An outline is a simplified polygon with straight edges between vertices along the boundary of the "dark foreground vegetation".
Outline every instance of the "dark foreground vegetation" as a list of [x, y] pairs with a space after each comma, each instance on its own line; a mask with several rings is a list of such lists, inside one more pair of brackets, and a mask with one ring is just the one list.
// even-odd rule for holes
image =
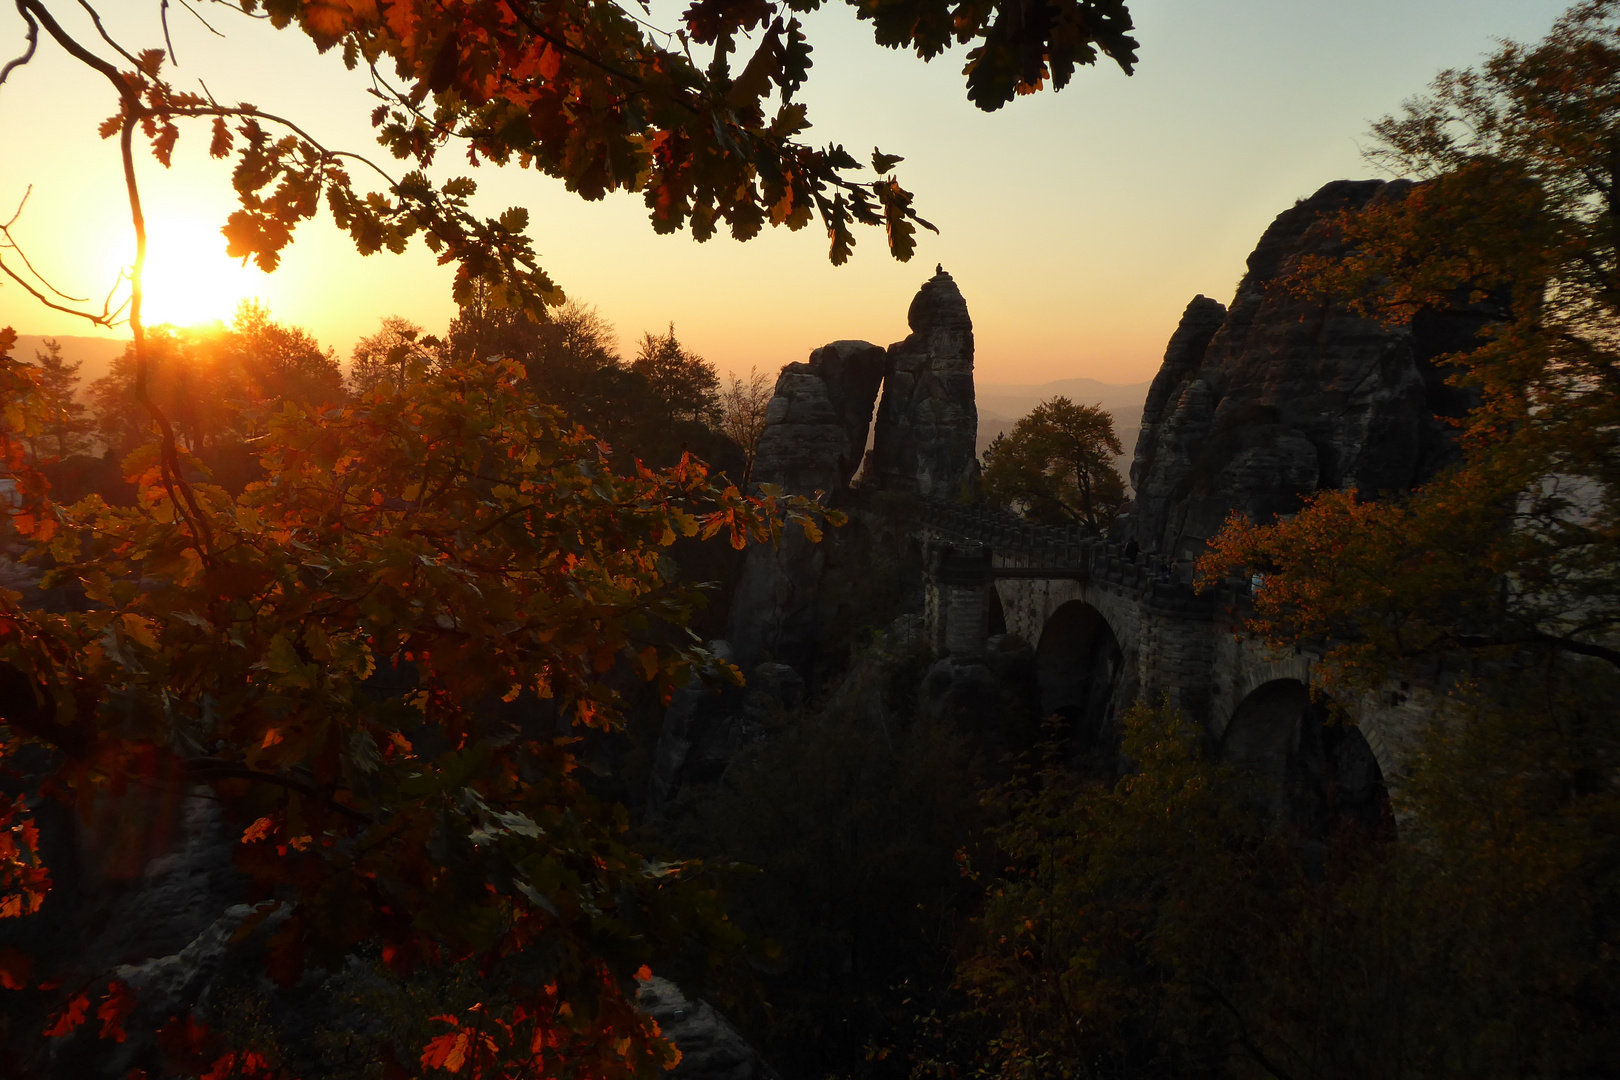
[[[725, 552], [840, 525], [843, 515], [745, 483], [759, 395], [737, 385], [723, 405], [713, 374], [668, 331], [622, 362], [588, 308], [542, 309], [555, 290], [529, 258], [520, 220], [472, 220], [461, 190], [410, 182], [366, 203], [319, 148], [240, 136], [278, 197], [245, 192], [232, 249], [273, 262], [314, 183], [365, 246], [391, 245], [421, 227], [459, 263], [460, 320], [441, 336], [392, 320], [359, 349], [349, 380], [311, 338], [250, 307], [229, 330], [203, 337], [135, 323], [131, 353], [78, 409], [69, 358], [0, 356], [10, 497], [0, 615], [0, 1070], [16, 1075], [189, 1077], [648, 1076], [675, 1062], [674, 1050], [633, 1000], [654, 970], [722, 1004], [784, 1077], [1608, 1077], [1620, 1072], [1619, 524], [1620, 29], [1611, 3], [1578, 6], [1541, 46], [1506, 46], [1481, 72], [1452, 74], [1378, 131], [1384, 160], [1426, 181], [1338, 221], [1355, 254], [1300, 270], [1288, 287], [1334, 295], [1390, 322], [1457, 305], [1478, 316], [1478, 347], [1438, 360], [1459, 392], [1458, 463], [1416, 493], [1326, 492], [1279, 521], [1232, 520], [1201, 563], [1206, 582], [1256, 581], [1252, 628], [1282, 647], [1313, 643], [1334, 700], [1352, 702], [1420, 677], [1437, 690], [1386, 808], [1302, 817], [1254, 776], [1214, 759], [1201, 731], [1170, 710], [1141, 702], [1100, 739], [1041, 717], [1011, 659], [1002, 695], [972, 713], [931, 707], [920, 690], [924, 644], [873, 602], [842, 627], [843, 671], [760, 706], [758, 738], [717, 777], [646, 813], [647, 749], [667, 698], [700, 669], [722, 685], [739, 677], [687, 633], [724, 602]], [[586, 96], [632, 70], [639, 86], [583, 142], [650, 155], [636, 176], [662, 226], [751, 233], [769, 213], [795, 227], [820, 213], [841, 258], [852, 220], [886, 220], [895, 251], [910, 251], [910, 199], [892, 179], [850, 186], [844, 157], [792, 144], [802, 113], [763, 114], [767, 86], [791, 99], [808, 57], [790, 11], [698, 4], [686, 18], [700, 43], [760, 28], [766, 43], [737, 77], [651, 51], [618, 10], [458, 24], [447, 6], [416, 5], [409, 35], [365, 6], [287, 3], [268, 9], [360, 62], [392, 58], [415, 84], [380, 112], [386, 142], [421, 162], [454, 131], [493, 161], [520, 153], [592, 195], [622, 181], [565, 150], [550, 97], [525, 102], [487, 72], [506, 47], [514, 83]], [[199, 805], [228, 831], [232, 861], [206, 886], [234, 905], [201, 1001], [95, 947], [115, 900], [176, 846]], [[870, 9], [881, 39], [935, 51], [951, 27], [978, 47], [969, 91], [989, 106], [1104, 52], [1129, 62], [1124, 7], [1100, 2], [1013, 24], [964, 8], [944, 23]], [[1046, 437], [999, 444], [990, 489], [1031, 515], [1101, 528], [1116, 499], [1096, 417], [1052, 405]], [[148, 53], [138, 74], [114, 74], [124, 140], [197, 116], [256, 126], [268, 118], [171, 95]], [[37, 33], [59, 35], [47, 4], [22, 0]], [[1323, 733], [1354, 722], [1323, 704]], [[1088, 451], [1062, 456], [1065, 423]], [[901, 500], [861, 508], [900, 518]]]

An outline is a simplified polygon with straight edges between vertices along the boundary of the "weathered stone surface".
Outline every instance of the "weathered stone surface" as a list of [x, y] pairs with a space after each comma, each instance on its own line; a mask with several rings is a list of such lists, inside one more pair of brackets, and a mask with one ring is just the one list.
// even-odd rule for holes
[[[785, 366], [766, 412], [766, 426], [757, 448], [753, 472], [755, 482], [780, 484], [788, 493], [809, 496], [823, 491], [829, 504], [843, 502], [851, 479], [862, 460], [875, 403], [888, 358], [884, 349], [866, 342], [843, 340], [815, 349], [808, 361]], [[827, 557], [827, 544], [813, 544], [797, 529], [787, 531], [778, 545], [751, 546], [733, 598], [727, 634], [745, 668], [765, 659], [778, 659], [806, 671], [816, 634], [818, 589]]]
[[765, 416], [765, 429], [758, 444], [752, 476], [756, 481], [780, 484], [793, 494], [809, 494], [846, 488], [861, 461], [888, 356], [881, 347], [863, 341], [841, 340], [814, 350], [807, 362], [784, 366]]
[[1194, 558], [1234, 508], [1259, 521], [1297, 509], [1301, 496], [1322, 488], [1357, 488], [1367, 494], [1412, 488], [1450, 458], [1451, 440], [1436, 415], [1456, 410], [1426, 361], [1444, 346], [1456, 347], [1460, 327], [1446, 317], [1391, 328], [1353, 314], [1342, 304], [1302, 296], [1274, 286], [1303, 255], [1342, 255], [1343, 245], [1325, 219], [1340, 210], [1405, 196], [1406, 182], [1335, 181], [1277, 217], [1256, 247], [1229, 311], [1202, 296], [1190, 303], [1150, 391], [1132, 470], [1136, 494], [1129, 522], [1122, 531], [1143, 548], [1183, 560]]
[[[653, 817], [662, 812], [684, 783], [694, 779], [709, 780], [717, 777], [741, 743], [741, 733], [733, 719], [742, 705], [743, 689], [727, 684], [714, 667], [695, 670], [685, 686], [674, 692], [661, 725], [648, 792], [647, 813]], [[728, 641], [710, 641], [707, 648], [719, 659], [733, 664], [735, 659]]]
[[838, 541], [829, 538], [818, 544], [810, 542], [797, 528], [785, 531], [777, 545], [760, 544], [749, 547], [744, 572], [734, 594], [728, 636], [735, 643], [744, 666], [768, 659], [787, 663], [806, 673], [815, 650], [818, 626], [817, 614], [820, 586], [830, 546]]
[[[176, 953], [118, 967], [113, 974], [137, 992], [139, 1015], [145, 1022], [139, 1027], [157, 1029], [171, 1016], [185, 1013], [203, 999], [231, 953], [238, 931], [255, 910], [252, 905], [238, 904], [227, 908], [194, 939]], [[292, 916], [292, 907], [285, 906], [272, 913], [254, 929], [261, 940]]]
[[806, 694], [806, 685], [802, 676], [790, 666], [781, 663], [767, 662], [756, 666], [748, 676], [744, 709], [745, 718], [751, 724], [760, 725], [776, 712], [789, 711], [803, 705]]
[[974, 345], [971, 319], [965, 302], [952, 277], [940, 268], [915, 296], [908, 312], [909, 337], [889, 347], [887, 371], [878, 411], [869, 473], [864, 471], [861, 482], [888, 490], [951, 499], [978, 477], [976, 452], [977, 420], [973, 380]]
[[682, 1080], [766, 1080], [777, 1075], [753, 1048], [721, 1014], [705, 1001], [688, 999], [674, 983], [655, 976], [639, 983], [636, 1006], [657, 1021], [662, 1032], [681, 1052], [681, 1060], [669, 1074]]
[[1157, 446], [1154, 435], [1167, 410], [1176, 405], [1176, 398], [1202, 362], [1210, 342], [1225, 320], [1227, 313], [1225, 306], [1200, 294], [1189, 303], [1169, 343], [1160, 369], [1152, 382], [1143, 407], [1142, 420], [1130, 474], [1132, 485], [1139, 491], [1152, 466]]
[[994, 744], [1026, 738], [1032, 734], [1035, 717], [1035, 651], [1018, 635], [998, 634], [987, 640], [980, 654], [972, 656], [948, 656], [935, 661], [927, 670], [918, 689], [918, 717], [984, 735]]
[[[137, 879], [121, 889], [88, 953], [114, 963], [129, 964], [177, 953], [192, 942], [217, 920], [223, 910], [241, 898], [241, 877], [233, 863], [233, 850], [239, 833], [226, 827], [217, 800], [198, 794], [181, 799], [177, 810], [171, 848], [146, 862]], [[162, 810], [136, 805], [120, 807], [125, 816], [158, 820]], [[104, 867], [111, 858], [128, 858], [107, 853], [96, 861]], [[83, 846], [90, 851], [94, 842], [87, 831]]]
[[[139, 1054], [151, 1051], [157, 1027], [177, 1013], [185, 1014], [207, 994], [232, 946], [234, 933], [251, 908], [241, 906], [242, 880], [231, 856], [241, 829], [227, 828], [217, 799], [154, 785], [130, 785], [122, 799], [107, 802], [88, 819], [42, 814], [52, 841], [47, 852], [55, 887], [47, 899], [49, 917], [32, 924], [30, 937], [0, 936], [0, 944], [23, 947], [35, 955], [47, 977], [72, 985], [101, 985], [118, 978], [137, 992], [136, 1011], [127, 1021], [128, 1038], [116, 1044], [96, 1038], [88, 1027], [69, 1037], [34, 1044], [19, 1037], [14, 1051], [35, 1056], [33, 1076], [126, 1077]], [[16, 1002], [18, 1021], [52, 1002], [49, 993]]]
[[[647, 811], [650, 816], [662, 814], [684, 785], [717, 781], [739, 749], [758, 738], [774, 715], [797, 708], [805, 698], [805, 681], [791, 666], [768, 661], [757, 665], [747, 674], [744, 688], [728, 684], [713, 666], [694, 673], [687, 685], [674, 694], [661, 725], [648, 792]], [[728, 641], [710, 641], [709, 650], [719, 659], [735, 664], [735, 655]]]
[[[859, 611], [883, 607], [902, 586], [881, 577], [880, 561], [896, 562], [893, 531], [873, 514], [863, 524], [859, 510], [867, 503], [848, 490], [852, 475], [860, 465], [859, 488], [908, 495], [953, 497], [976, 477], [972, 323], [964, 301], [952, 278], [941, 270], [920, 288], [907, 315], [912, 334], [886, 351], [864, 342], [838, 341], [813, 352], [808, 362], [784, 367], [768, 411], [753, 470], [756, 481], [778, 483], [793, 495], [827, 491], [829, 502], [850, 507], [853, 521], [814, 544], [792, 529], [777, 546], [751, 547], [732, 602], [727, 634], [745, 668], [766, 659], [786, 663], [814, 681], [818, 655], [830, 631], [850, 614], [853, 590]], [[879, 383], [882, 389], [872, 450], [862, 458]]]

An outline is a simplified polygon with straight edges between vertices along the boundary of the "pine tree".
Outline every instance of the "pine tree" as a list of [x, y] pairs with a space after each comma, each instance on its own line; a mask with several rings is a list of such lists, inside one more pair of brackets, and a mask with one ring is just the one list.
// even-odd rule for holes
[[637, 356], [630, 366], [632, 371], [646, 378], [654, 396], [660, 401], [671, 421], [694, 420], [708, 422], [715, 420], [720, 408], [718, 376], [712, 364], [684, 347], [676, 338], [672, 322], [663, 336], [645, 332]]
[[44, 352], [36, 350], [36, 358], [44, 400], [42, 431], [32, 442], [30, 448], [35, 460], [60, 460], [89, 449], [92, 426], [85, 405], [76, 399], [81, 361], [69, 362], [64, 359], [60, 342], [55, 339], [46, 339]]

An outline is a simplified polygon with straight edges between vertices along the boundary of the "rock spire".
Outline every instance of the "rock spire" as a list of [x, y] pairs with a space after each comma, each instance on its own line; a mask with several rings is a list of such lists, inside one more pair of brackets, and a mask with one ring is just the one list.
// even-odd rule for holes
[[973, 378], [974, 343], [971, 319], [965, 302], [952, 277], [941, 268], [919, 289], [908, 310], [909, 337], [889, 347], [883, 393], [878, 409], [871, 465], [861, 480], [889, 490], [950, 499], [978, 478], [976, 451], [977, 423]]

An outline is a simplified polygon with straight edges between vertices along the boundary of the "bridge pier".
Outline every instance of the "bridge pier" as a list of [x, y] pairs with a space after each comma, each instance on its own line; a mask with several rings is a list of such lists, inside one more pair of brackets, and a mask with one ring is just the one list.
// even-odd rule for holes
[[979, 656], [983, 654], [988, 633], [991, 551], [984, 547], [958, 548], [946, 545], [930, 545], [929, 566], [935, 616], [930, 622], [935, 652], [956, 657]]

